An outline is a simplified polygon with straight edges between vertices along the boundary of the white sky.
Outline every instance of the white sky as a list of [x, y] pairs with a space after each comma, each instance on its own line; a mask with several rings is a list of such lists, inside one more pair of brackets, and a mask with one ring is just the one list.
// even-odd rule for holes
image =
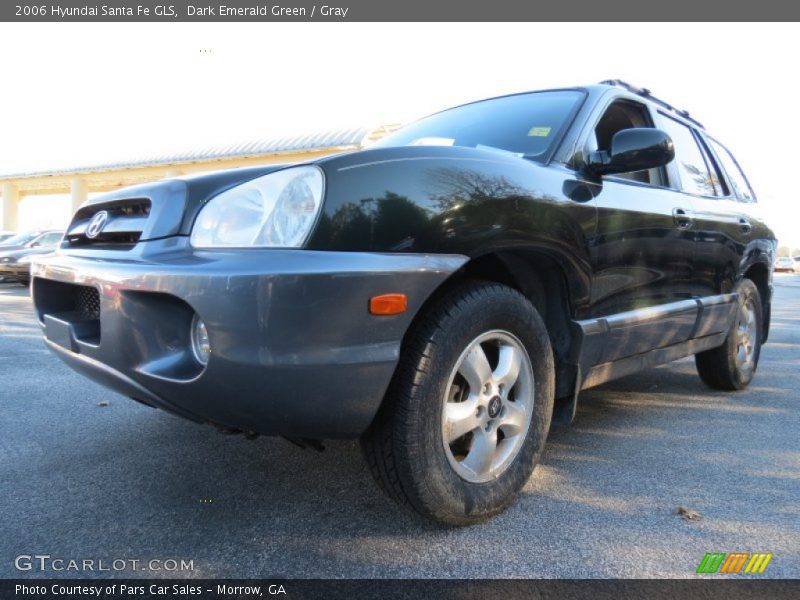
[[[749, 176], [765, 212], [781, 241], [800, 248], [800, 203], [791, 184], [800, 137], [796, 108], [800, 90], [796, 61], [800, 55], [800, 27], [796, 24], [360, 24], [356, 23], [154, 24], [2, 24], [0, 31], [0, 173], [137, 158], [264, 137], [408, 120], [458, 103], [518, 91], [590, 83], [616, 77], [644, 87], [678, 107], [687, 109], [732, 150]], [[21, 225], [33, 227], [69, 218], [58, 200], [39, 201], [22, 201]]]

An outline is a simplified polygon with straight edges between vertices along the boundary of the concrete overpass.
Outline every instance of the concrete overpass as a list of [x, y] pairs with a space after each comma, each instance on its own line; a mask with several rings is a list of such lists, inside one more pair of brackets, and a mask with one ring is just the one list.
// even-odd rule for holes
[[398, 125], [388, 125], [375, 128], [359, 128], [302, 136], [266, 139], [219, 148], [212, 148], [171, 155], [157, 156], [119, 163], [91, 165], [48, 171], [0, 174], [0, 192], [2, 196], [2, 218], [0, 230], [16, 230], [18, 226], [18, 205], [24, 197], [47, 194], [70, 193], [73, 212], [88, 199], [88, 193], [109, 191], [122, 187], [191, 173], [247, 166], [302, 161], [339, 152], [359, 149], [396, 129]]

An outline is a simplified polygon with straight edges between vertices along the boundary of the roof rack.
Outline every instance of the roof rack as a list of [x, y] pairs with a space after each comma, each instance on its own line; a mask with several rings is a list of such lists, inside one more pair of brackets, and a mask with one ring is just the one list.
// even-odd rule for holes
[[632, 93], [645, 98], [689, 121], [701, 128], [705, 129], [702, 123], [691, 117], [688, 111], [678, 109], [666, 102], [652, 95], [649, 89], [636, 87], [624, 81], [616, 79], [605, 80], [600, 82], [601, 85], [606, 85], [620, 87]]

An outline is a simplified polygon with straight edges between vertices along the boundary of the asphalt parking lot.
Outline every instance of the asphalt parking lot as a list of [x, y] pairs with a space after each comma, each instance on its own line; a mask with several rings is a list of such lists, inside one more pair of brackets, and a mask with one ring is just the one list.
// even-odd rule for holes
[[[775, 553], [764, 577], [800, 578], [800, 275], [777, 275], [771, 340], [763, 349], [759, 373], [749, 390], [735, 394], [712, 392], [701, 384], [691, 359], [650, 370], [583, 393], [576, 423], [569, 429], [552, 432], [543, 460], [513, 508], [488, 523], [464, 529], [440, 529], [397, 511], [375, 488], [355, 442], [331, 442], [324, 453], [300, 449], [280, 439], [227, 436], [133, 402], [78, 376], [44, 349], [25, 288], [0, 283], [0, 577], [74, 576], [289, 577], [691, 577], [706, 552], [762, 551]], [[143, 570], [114, 572], [19, 572], [14, 568], [15, 556], [44, 553], [61, 559], [192, 560], [194, 570], [174, 573]], [[703, 519], [691, 522], [673, 513], [681, 505], [699, 513]]]

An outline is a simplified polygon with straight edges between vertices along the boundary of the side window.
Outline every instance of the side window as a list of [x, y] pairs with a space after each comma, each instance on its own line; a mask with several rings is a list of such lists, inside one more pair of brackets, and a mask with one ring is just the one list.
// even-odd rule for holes
[[665, 132], [669, 134], [673, 141], [675, 152], [675, 162], [680, 180], [680, 189], [689, 193], [704, 196], [714, 196], [725, 195], [719, 186], [718, 177], [713, 176], [702, 150], [692, 131], [689, 127], [660, 112], [662, 119], [662, 126]]
[[[712, 183], [717, 197], [723, 197], [731, 195], [730, 191], [723, 175], [723, 171], [719, 165], [717, 160], [713, 155], [704, 139], [698, 140], [709, 171]], [[696, 133], [696, 139], [701, 138]]]
[[62, 237], [62, 233], [51, 233], [43, 236], [37, 241], [43, 246], [53, 245], [58, 243]]
[[756, 198], [744, 174], [736, 161], [728, 150], [713, 139], [708, 138], [711, 145], [727, 176], [734, 193], [737, 198], [745, 202], [755, 202]]
[[[614, 134], [624, 129], [637, 128], [651, 128], [653, 125], [647, 109], [644, 105], [628, 100], [617, 100], [610, 105], [597, 124], [594, 131], [594, 146], [591, 150], [609, 151]], [[663, 168], [653, 169], [616, 175], [618, 177], [652, 185], [666, 186], [666, 175]]]

